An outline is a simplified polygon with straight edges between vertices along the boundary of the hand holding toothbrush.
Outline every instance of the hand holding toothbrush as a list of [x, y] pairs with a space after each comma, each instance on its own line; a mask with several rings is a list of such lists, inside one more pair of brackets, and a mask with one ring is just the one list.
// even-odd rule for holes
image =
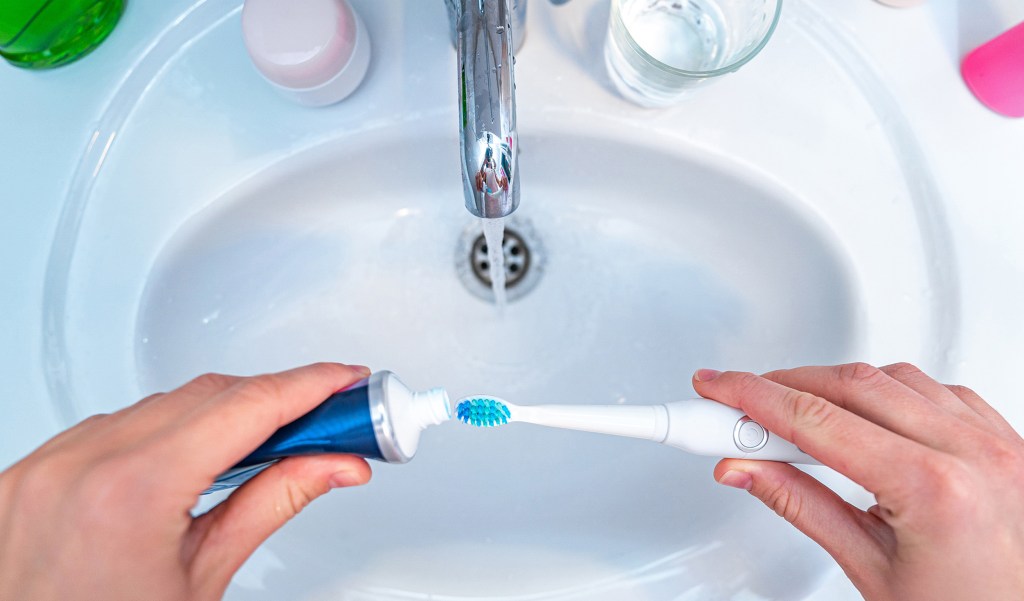
[[283, 425], [310, 411], [329, 395], [367, 376], [369, 369], [335, 364], [317, 364], [276, 374], [245, 378], [216, 375], [201, 376], [173, 392], [154, 395], [114, 414], [93, 417], [60, 434], [0, 475], [0, 600], [148, 599], [187, 600], [220, 599], [233, 575], [255, 548], [312, 500], [333, 488], [363, 484], [371, 477], [365, 460], [344, 454], [286, 458], [248, 481], [227, 500], [196, 519], [189, 514], [199, 494], [226, 470]]
[[698, 370], [693, 379], [697, 393], [739, 409], [823, 463], [859, 483], [875, 495], [877, 504], [865, 512], [851, 505], [809, 475], [786, 463], [731, 459], [722, 460], [714, 470], [718, 482], [749, 491], [828, 551], [867, 600], [918, 601], [975, 601], [1024, 599], [1024, 440], [992, 407], [967, 387], [942, 385], [908, 363], [876, 368], [861, 363], [829, 367], [806, 367], [763, 374]]

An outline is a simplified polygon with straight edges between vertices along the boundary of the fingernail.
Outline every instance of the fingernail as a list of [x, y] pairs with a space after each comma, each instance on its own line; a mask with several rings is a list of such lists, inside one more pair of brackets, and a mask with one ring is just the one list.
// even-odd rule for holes
[[364, 483], [357, 475], [350, 471], [341, 471], [332, 475], [330, 481], [330, 486], [333, 488], [349, 487], [361, 485]]
[[694, 379], [699, 382], [704, 382], [708, 381], [713, 380], [723, 373], [717, 370], [710, 369], [706, 369], [702, 368], [697, 370], [694, 375]]
[[752, 487], [752, 477], [749, 473], [733, 470], [728, 470], [718, 481], [719, 483], [724, 485], [749, 491]]
[[349, 365], [348, 367], [353, 370], [360, 373], [365, 376], [371, 375], [372, 371], [369, 367], [362, 365]]

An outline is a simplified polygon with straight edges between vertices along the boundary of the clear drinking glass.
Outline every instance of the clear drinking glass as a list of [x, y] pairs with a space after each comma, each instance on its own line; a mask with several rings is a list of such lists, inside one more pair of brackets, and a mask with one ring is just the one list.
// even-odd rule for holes
[[107, 37], [117, 23], [124, 10], [125, 0], [0, 0], [0, 55], [13, 65], [30, 69], [41, 69], [59, 66], [75, 60], [89, 53]]
[[736, 70], [754, 57], [765, 46], [776, 26], [781, 12], [782, 0], [611, 0], [611, 14], [605, 48], [605, 60], [608, 73], [621, 95], [642, 106], [653, 107], [666, 106], [686, 97], [696, 88]]

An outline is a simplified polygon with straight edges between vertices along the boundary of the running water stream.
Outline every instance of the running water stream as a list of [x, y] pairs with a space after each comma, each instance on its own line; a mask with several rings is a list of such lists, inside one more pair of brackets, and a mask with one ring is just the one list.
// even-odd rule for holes
[[497, 218], [493, 219], [482, 219], [484, 236], [487, 244], [489, 271], [494, 298], [499, 314], [503, 312], [507, 302], [505, 285], [506, 279], [503, 244], [505, 227], [504, 218]]

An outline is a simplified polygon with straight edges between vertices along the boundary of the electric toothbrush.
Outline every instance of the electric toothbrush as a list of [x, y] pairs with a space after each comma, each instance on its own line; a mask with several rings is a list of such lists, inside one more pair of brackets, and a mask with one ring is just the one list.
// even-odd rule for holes
[[489, 395], [476, 395], [459, 399], [455, 416], [465, 423], [480, 427], [500, 426], [510, 422], [522, 422], [545, 426], [644, 439], [661, 443], [698, 455], [765, 460], [804, 464], [821, 464], [793, 444], [772, 433], [738, 409], [707, 399], [699, 398], [654, 405], [545, 405], [519, 406]]

